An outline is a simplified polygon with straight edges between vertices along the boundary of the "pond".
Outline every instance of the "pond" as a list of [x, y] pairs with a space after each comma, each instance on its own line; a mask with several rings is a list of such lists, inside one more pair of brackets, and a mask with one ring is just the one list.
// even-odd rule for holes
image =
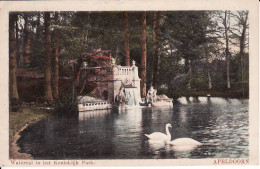
[[[20, 133], [21, 136], [17, 143], [20, 148], [20, 152], [31, 154], [34, 159], [159, 159], [167, 159], [190, 158], [194, 159], [207, 158], [247, 158], [249, 155], [248, 144], [248, 99], [236, 99], [214, 98], [199, 97], [198, 100], [192, 100], [188, 101], [184, 98], [180, 98], [178, 103], [174, 104], [173, 108], [158, 108], [150, 107], [136, 108], [125, 110], [104, 110], [85, 112], [80, 112], [78, 118], [59, 118], [51, 117], [40, 121], [27, 127], [24, 131]], [[173, 147], [167, 144], [151, 144], [144, 134], [149, 134], [153, 132], [161, 132], [165, 133], [165, 127], [166, 123], [171, 123], [173, 127], [169, 129], [173, 140], [177, 138], [188, 137], [203, 143], [203, 145], [197, 147], [191, 151], [183, 152], [176, 151]]]

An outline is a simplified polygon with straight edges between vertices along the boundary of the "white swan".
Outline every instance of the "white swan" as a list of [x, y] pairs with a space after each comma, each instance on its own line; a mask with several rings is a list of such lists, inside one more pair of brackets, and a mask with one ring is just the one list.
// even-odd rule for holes
[[177, 146], [199, 146], [203, 144], [193, 139], [189, 138], [179, 138], [174, 140], [173, 140], [169, 142], [170, 145]]
[[190, 152], [192, 151], [197, 147], [203, 144], [193, 139], [189, 138], [179, 138], [168, 142], [167, 143], [173, 146], [172, 149], [176, 152]]
[[172, 127], [171, 124], [167, 123], [165, 127], [166, 129], [166, 134], [159, 132], [155, 132], [148, 135], [149, 134], [146, 134], [144, 135], [150, 139], [155, 140], [161, 140], [170, 141], [171, 139], [171, 135], [169, 131], [169, 127]]

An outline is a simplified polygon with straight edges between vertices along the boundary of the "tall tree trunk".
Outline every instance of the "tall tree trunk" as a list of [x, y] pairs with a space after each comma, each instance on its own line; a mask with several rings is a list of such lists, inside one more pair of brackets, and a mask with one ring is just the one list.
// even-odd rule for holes
[[142, 12], [141, 19], [141, 64], [140, 68], [141, 72], [141, 80], [140, 84], [141, 88], [141, 96], [144, 97], [146, 96], [146, 12]]
[[[58, 87], [59, 83], [59, 67], [58, 60], [59, 62], [58, 53], [59, 55], [58, 46], [58, 31], [56, 28], [54, 31], [54, 59], [54, 86], [53, 95], [55, 99], [58, 99], [59, 97]], [[58, 18], [58, 12], [55, 12], [55, 21], [57, 24]]]
[[10, 48], [9, 46], [10, 54], [10, 71], [9, 75], [10, 95], [11, 102], [16, 101], [19, 99], [18, 94], [17, 86], [16, 75], [16, 47], [15, 30], [15, 23], [17, 19], [17, 15], [15, 14], [10, 14], [9, 34], [10, 40]]
[[130, 66], [130, 59], [129, 44], [129, 37], [128, 22], [128, 14], [125, 10], [125, 12], [123, 12], [124, 18], [124, 38], [125, 54], [125, 66]]
[[243, 20], [244, 22], [242, 24], [242, 33], [240, 39], [240, 52], [239, 52], [241, 64], [241, 84], [243, 92], [243, 97], [244, 95], [244, 73], [245, 75], [244, 71], [244, 67], [243, 58], [245, 46], [246, 34], [247, 25], [248, 13], [244, 14], [246, 15], [244, 20]]
[[[190, 58], [189, 57], [185, 58], [185, 60], [184, 66], [185, 72], [186, 74], [190, 74], [191, 75], [192, 73], [191, 64], [191, 60], [187, 58]], [[191, 89], [191, 82], [190, 84], [191, 80], [191, 77], [190, 78], [187, 84], [187, 89]]]
[[158, 87], [158, 68], [159, 52], [159, 47], [160, 43], [159, 39], [160, 35], [160, 28], [161, 16], [162, 12], [160, 11], [158, 12], [157, 13], [157, 18], [155, 12], [154, 14], [155, 23], [154, 25], [154, 36], [155, 34], [154, 43], [154, 61], [153, 78], [153, 85], [156, 90]]
[[207, 58], [207, 68], [208, 82], [208, 89], [212, 89], [212, 83], [210, 73], [210, 67], [209, 62], [208, 55], [206, 56]]
[[40, 22], [41, 14], [42, 13], [38, 12], [37, 18], [37, 22], [36, 25], [37, 23], [36, 32], [36, 36], [38, 40], [40, 37]]
[[227, 17], [228, 13], [227, 12], [229, 11], [225, 11], [224, 21], [225, 33], [226, 49], [225, 48], [226, 58], [226, 65], [227, 69], [226, 74], [227, 78], [226, 81], [228, 90], [230, 87], [230, 77], [229, 73], [230, 75], [229, 70], [229, 58], [230, 54], [229, 49], [229, 38], [228, 31], [229, 29], [227, 23], [228, 25], [228, 20], [227, 20], [228, 18]]
[[15, 24], [15, 29], [16, 37], [15, 35], [16, 41], [16, 64], [17, 62], [16, 66], [19, 67], [20, 66], [19, 62], [20, 64], [20, 52], [19, 37], [19, 32], [18, 23], [18, 19], [17, 17]]
[[212, 81], [211, 80], [210, 71], [208, 69], [208, 89], [212, 89]]
[[81, 58], [77, 60], [77, 65], [76, 63], [74, 67], [74, 71], [75, 85], [76, 90], [77, 89], [79, 85], [80, 80], [81, 68], [81, 67], [83, 63], [83, 59]]
[[45, 101], [49, 104], [51, 104], [53, 101], [52, 93], [51, 82], [51, 43], [50, 26], [50, 12], [44, 12], [44, 17], [45, 35], [45, 69], [44, 73], [45, 77], [44, 82], [44, 95]]
[[228, 74], [226, 74], [227, 78], [227, 87], [228, 89], [231, 88], [230, 85], [230, 72], [229, 74], [230, 70], [229, 67], [230, 69], [229, 62], [229, 55], [227, 55], [226, 58], [226, 65], [227, 69], [226, 67], [227, 71], [226, 73]]
[[190, 64], [189, 59], [185, 58], [184, 63], [184, 70], [186, 74], [189, 73], [190, 69]]
[[30, 53], [31, 55], [30, 46], [30, 36], [29, 27], [28, 18], [27, 14], [24, 14], [24, 54], [23, 58], [24, 66], [29, 66], [30, 62]]

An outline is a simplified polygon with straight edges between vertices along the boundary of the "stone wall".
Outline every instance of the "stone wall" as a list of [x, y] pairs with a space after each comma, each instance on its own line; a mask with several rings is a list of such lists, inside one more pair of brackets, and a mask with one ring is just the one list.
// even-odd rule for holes
[[131, 66], [130, 67], [126, 66], [115, 65], [113, 68], [114, 82], [114, 101], [119, 92], [121, 87], [125, 87], [136, 88], [137, 94], [139, 100], [140, 94], [140, 79], [138, 76], [138, 68], [139, 67], [135, 66], [135, 61], [133, 61]]
[[110, 102], [115, 102], [117, 96], [121, 87], [127, 87], [136, 88], [137, 92], [137, 95], [140, 96], [140, 79], [138, 76], [138, 67], [135, 66], [135, 62], [133, 60], [133, 65], [129, 67], [130, 66], [124, 66], [116, 65], [114, 61], [112, 61], [111, 65], [106, 67], [95, 67], [87, 69], [81, 70], [85, 72], [81, 74], [85, 75], [81, 77], [82, 81], [85, 77], [86, 78], [88, 82], [92, 82], [96, 84], [96, 88], [90, 93], [90, 96], [105, 100], [107, 100]]

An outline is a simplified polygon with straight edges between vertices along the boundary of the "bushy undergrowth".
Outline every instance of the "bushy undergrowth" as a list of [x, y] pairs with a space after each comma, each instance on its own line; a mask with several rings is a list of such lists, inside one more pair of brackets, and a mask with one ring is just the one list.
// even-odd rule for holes
[[53, 106], [55, 114], [55, 115], [62, 116], [69, 116], [73, 117], [78, 115], [78, 105], [76, 101], [72, 102], [71, 98], [67, 97], [63, 98], [61, 98], [58, 100], [54, 102]]

